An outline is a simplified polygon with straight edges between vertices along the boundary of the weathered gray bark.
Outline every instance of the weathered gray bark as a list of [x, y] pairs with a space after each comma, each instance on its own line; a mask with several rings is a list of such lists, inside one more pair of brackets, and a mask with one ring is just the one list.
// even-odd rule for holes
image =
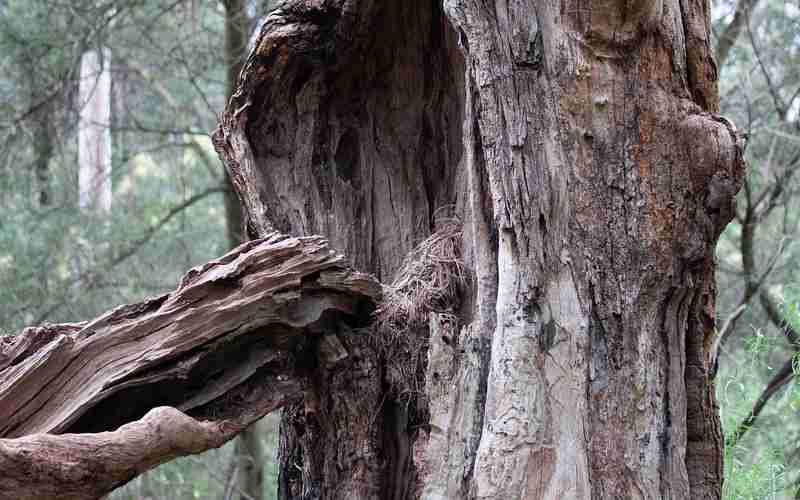
[[463, 221], [462, 256], [473, 277], [460, 296], [454, 324], [433, 313], [423, 335], [429, 350], [428, 367], [417, 367], [426, 383], [410, 400], [395, 394], [382, 352], [356, 332], [341, 338], [351, 355], [346, 368], [318, 366], [303, 402], [285, 412], [281, 435], [281, 498], [656, 498], [693, 499], [719, 498], [722, 479], [722, 441], [707, 357], [714, 330], [714, 243], [729, 220], [743, 170], [740, 138], [731, 124], [717, 116], [716, 69], [710, 48], [709, 5], [703, 0], [554, 2], [550, 0], [481, 2], [462, 0], [399, 2], [361, 0], [297, 0], [284, 3], [268, 18], [214, 140], [244, 204], [248, 232], [257, 237], [275, 228], [297, 234], [324, 234], [357, 265], [388, 282], [414, 244], [438, 229], [445, 215]]
[[321, 238], [291, 238], [274, 233], [265, 239], [246, 243], [220, 259], [189, 271], [175, 292], [137, 304], [120, 307], [86, 323], [29, 328], [17, 336], [0, 338], [0, 499], [95, 499], [152, 467], [177, 456], [200, 452], [223, 444], [270, 411], [302, 398], [310, 366], [339, 355], [326, 348], [341, 329], [358, 325], [358, 320], [379, 296], [380, 290], [372, 278], [350, 270], [341, 255], [334, 253]]

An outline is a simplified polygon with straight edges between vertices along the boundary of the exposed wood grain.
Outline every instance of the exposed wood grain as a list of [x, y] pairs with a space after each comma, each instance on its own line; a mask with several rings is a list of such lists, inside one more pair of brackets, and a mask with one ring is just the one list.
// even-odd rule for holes
[[[718, 112], [717, 72], [711, 50], [708, 0], [594, 0], [581, 2], [546, 0], [394, 2], [371, 0], [295, 0], [282, 3], [267, 19], [214, 139], [242, 199], [252, 235], [277, 229], [298, 234], [318, 233], [331, 237], [357, 264], [388, 282], [412, 246], [440, 228], [436, 214], [444, 212], [463, 221], [463, 263], [474, 279], [460, 291], [463, 303], [447, 345], [419, 334], [421, 351], [431, 347], [426, 388], [419, 387], [406, 411], [385, 387], [341, 384], [342, 391], [325, 391], [336, 373], [318, 371], [317, 389], [283, 419], [281, 498], [393, 498], [636, 498], [713, 499], [721, 496], [722, 442], [706, 347], [714, 329], [714, 243], [730, 218], [743, 171], [741, 136]], [[379, 359], [345, 375], [367, 372], [392, 381], [391, 360]], [[366, 429], [350, 425], [363, 411], [376, 411]], [[447, 382], [450, 393], [430, 393]], [[454, 374], [429, 371], [454, 366]]]
[[[0, 438], [0, 484], [0, 498], [94, 498], [151, 467], [172, 458], [218, 446], [268, 412], [299, 399], [306, 385], [307, 366], [313, 366], [319, 353], [328, 353], [318, 345], [324, 335], [324, 346], [335, 345], [339, 329], [363, 324], [380, 293], [379, 284], [368, 276], [350, 270], [342, 255], [333, 252], [322, 237], [291, 238], [274, 232], [262, 239], [246, 243], [220, 258], [187, 272], [176, 291], [132, 305], [121, 306], [87, 323], [33, 327], [0, 342]], [[335, 357], [326, 354], [324, 362], [335, 364], [349, 355], [341, 345]], [[85, 433], [55, 436], [44, 434]], [[171, 407], [148, 412], [158, 406]]]

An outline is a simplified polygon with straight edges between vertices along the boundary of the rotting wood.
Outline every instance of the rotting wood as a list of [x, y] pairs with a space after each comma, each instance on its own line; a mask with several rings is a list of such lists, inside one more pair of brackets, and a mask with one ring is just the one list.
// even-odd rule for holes
[[89, 322], [28, 328], [16, 336], [0, 339], [0, 438], [0, 499], [53, 498], [97, 498], [146, 470], [175, 457], [219, 446], [262, 416], [302, 396], [308, 366], [314, 366], [318, 353], [326, 354], [325, 363], [338, 363], [349, 354], [342, 348], [332, 359], [318, 341], [326, 337], [325, 346], [335, 344], [338, 329], [363, 325], [380, 295], [380, 286], [372, 277], [350, 270], [343, 256], [333, 251], [322, 237], [293, 238], [274, 232], [262, 239], [245, 243], [219, 259], [188, 271], [176, 291], [132, 305], [121, 306]]

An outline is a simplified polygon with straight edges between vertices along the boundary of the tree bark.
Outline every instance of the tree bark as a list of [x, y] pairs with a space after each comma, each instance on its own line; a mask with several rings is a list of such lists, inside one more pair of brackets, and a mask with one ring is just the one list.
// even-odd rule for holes
[[722, 478], [722, 441], [708, 358], [714, 330], [714, 243], [731, 217], [743, 170], [742, 141], [732, 124], [717, 116], [717, 74], [710, 46], [709, 4], [702, 0], [556, 2], [545, 0], [527, 2], [300, 0], [285, 2], [269, 15], [214, 139], [242, 201], [248, 233], [256, 237], [277, 229], [295, 234], [324, 234], [359, 267], [389, 282], [413, 247], [455, 216], [463, 225], [460, 253], [470, 276], [452, 310], [429, 310], [429, 323], [411, 333], [428, 355], [404, 377], [423, 382], [411, 396], [396, 391], [396, 377], [378, 339], [350, 332], [340, 339], [356, 355], [347, 370], [317, 366], [303, 401], [284, 411], [281, 434], [280, 498], [547, 498], [720, 498]]
[[48, 499], [71, 500], [97, 499], [149, 469], [170, 459], [218, 447], [235, 435], [232, 427], [226, 429], [217, 422], [200, 422], [173, 408], [159, 407], [150, 411], [141, 419], [123, 426], [116, 431], [93, 434], [67, 434], [56, 436], [49, 434], [36, 434], [13, 440], [0, 439], [0, 462], [3, 472], [0, 476], [0, 500], [33, 500]]
[[[250, 20], [247, 14], [244, 0], [222, 0], [225, 8], [225, 54], [226, 76], [226, 99], [230, 98], [241, 70], [247, 44]], [[224, 171], [225, 195], [224, 193], [227, 235], [229, 246], [232, 248], [244, 242], [246, 238], [242, 233], [242, 210], [227, 171]]]
[[176, 456], [197, 453], [225, 443], [270, 411], [301, 398], [311, 367], [322, 362], [339, 362], [349, 355], [328, 349], [341, 330], [356, 327], [380, 294], [379, 287], [370, 277], [349, 270], [342, 256], [333, 252], [321, 238], [291, 238], [274, 233], [266, 238], [242, 245], [225, 256], [190, 271], [173, 293], [115, 309], [87, 323], [28, 328], [17, 336], [0, 339], [0, 499], [95, 499], [147, 470]]

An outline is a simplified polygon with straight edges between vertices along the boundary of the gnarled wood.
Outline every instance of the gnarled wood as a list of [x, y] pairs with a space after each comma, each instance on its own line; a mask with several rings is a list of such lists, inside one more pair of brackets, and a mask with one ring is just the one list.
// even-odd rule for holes
[[[718, 116], [717, 72], [712, 53], [707, 0], [473, 1], [287, 0], [267, 19], [214, 139], [242, 200], [252, 235], [273, 230], [329, 236], [362, 268], [388, 280], [412, 245], [440, 228], [440, 212], [464, 220], [462, 254], [473, 279], [459, 292], [462, 305], [445, 346], [432, 338], [428, 375], [409, 406], [390, 392], [387, 360], [364, 355], [365, 369], [385, 385], [346, 385], [340, 373], [317, 370], [314, 393], [303, 404], [328, 409], [327, 413], [304, 411], [300, 403], [284, 416], [281, 498], [479, 498], [483, 499], [632, 498], [714, 499], [722, 494], [722, 442], [708, 358], [714, 330], [714, 242], [733, 214], [732, 203], [743, 173], [742, 140], [732, 125]], [[358, 419], [365, 410], [375, 415], [366, 423]], [[335, 378], [342, 390], [329, 391]]]
[[[320, 362], [339, 362], [350, 353], [339, 351], [331, 358], [327, 347], [342, 328], [363, 324], [381, 289], [371, 277], [350, 270], [342, 255], [335, 253], [321, 237], [292, 238], [275, 233], [240, 246], [221, 258], [189, 271], [175, 292], [116, 309], [86, 323], [30, 328], [0, 343], [0, 437], [0, 488], [0, 498], [95, 498], [149, 468], [174, 457], [217, 447], [266, 413], [298, 399], [306, 388], [309, 368]], [[177, 407], [146, 413], [157, 406]], [[87, 433], [53, 436], [42, 434]]]
[[[47, 364], [37, 364], [32, 341], [13, 351], [30, 372], [65, 381], [54, 387], [76, 391], [70, 380], [87, 382], [88, 396], [65, 402], [47, 386], [40, 386], [51, 406], [40, 416], [29, 407], [32, 424], [14, 414], [6, 432], [22, 429], [87, 430], [121, 406], [116, 398], [129, 383], [151, 383], [166, 376], [190, 395], [183, 403], [190, 415], [207, 418], [232, 409], [218, 398], [254, 371], [247, 381], [295, 367], [303, 377], [302, 399], [286, 408], [281, 426], [281, 499], [474, 499], [635, 498], [718, 499], [722, 489], [722, 444], [709, 362], [714, 329], [714, 243], [730, 217], [743, 172], [742, 143], [733, 125], [717, 116], [716, 67], [710, 50], [709, 5], [706, 0], [474, 1], [287, 0], [267, 18], [214, 139], [244, 206], [250, 237], [267, 237], [275, 228], [296, 234], [325, 234], [359, 267], [388, 279], [415, 245], [453, 219], [463, 221], [460, 255], [468, 274], [446, 311], [432, 310], [406, 347], [428, 352], [428, 360], [398, 376], [375, 337], [341, 326], [334, 339], [293, 349], [313, 356], [284, 355], [297, 338], [294, 312], [272, 305], [303, 296], [303, 308], [356, 312], [338, 299], [352, 298], [353, 276], [323, 270], [256, 304], [240, 296], [248, 281], [204, 268], [198, 294], [217, 297], [231, 287], [238, 298], [227, 308], [198, 309], [209, 324], [190, 323], [202, 340], [182, 336], [181, 349], [195, 353], [208, 346], [238, 369], [200, 380], [198, 389], [167, 353], [173, 346], [152, 309], [181, 307], [171, 296], [81, 327], [74, 337], [91, 345], [92, 332], [114, 329], [109, 320], [141, 315], [159, 333], [146, 351], [170, 370], [109, 372], [104, 361], [88, 367], [114, 383], [94, 384], [67, 355], [81, 342], [51, 340]], [[255, 320], [265, 307], [282, 316], [286, 332], [271, 337], [254, 361], [230, 362], [230, 353], [248, 353], [270, 321]], [[330, 331], [325, 314], [298, 320], [305, 330]], [[108, 360], [105, 351], [126, 348], [106, 341], [95, 344], [92, 359]], [[400, 375], [412, 381], [403, 395], [392, 388]], [[183, 298], [193, 303], [194, 277], [188, 278]], [[132, 392], [126, 398], [152, 400], [152, 391]], [[21, 385], [18, 390], [38, 406], [37, 395]], [[243, 323], [230, 317], [243, 309], [249, 311]], [[233, 335], [233, 345], [212, 339]], [[305, 294], [307, 284], [325, 295]], [[109, 404], [90, 405], [101, 394]], [[180, 313], [168, 324], [182, 324]]]
[[[242, 421], [230, 422], [198, 421], [171, 407], [159, 407], [150, 411], [141, 419], [122, 426], [117, 431], [91, 434], [35, 434], [13, 439], [0, 439], [0, 500], [91, 500], [99, 498], [156, 465], [181, 456], [198, 453], [220, 446], [243, 430]], [[290, 394], [299, 390], [297, 380], [276, 389], [276, 393]]]

